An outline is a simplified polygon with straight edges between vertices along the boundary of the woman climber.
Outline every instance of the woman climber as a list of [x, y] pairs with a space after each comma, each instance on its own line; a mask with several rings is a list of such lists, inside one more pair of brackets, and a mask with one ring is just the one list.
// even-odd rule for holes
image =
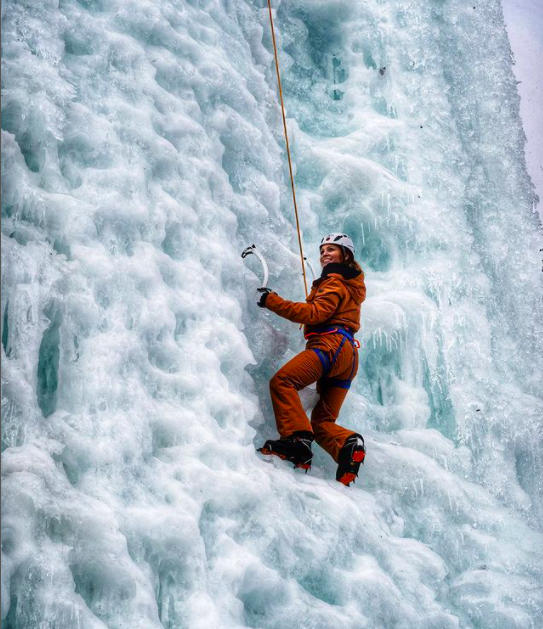
[[[313, 439], [339, 463], [335, 479], [347, 486], [358, 476], [359, 468], [365, 457], [364, 441], [362, 436], [335, 423], [352, 381], [358, 370], [358, 343], [353, 336], [360, 329], [360, 308], [366, 294], [363, 271], [354, 258], [355, 251], [353, 242], [347, 235], [334, 233], [323, 238], [320, 245], [321, 277], [315, 281], [305, 303], [288, 301], [268, 289], [262, 289], [262, 295], [258, 304], [293, 322], [305, 324], [304, 335], [307, 341], [306, 349], [292, 359], [279, 370], [270, 381], [270, 392], [280, 439], [267, 441], [259, 451], [263, 454], [279, 456], [307, 470], [311, 467], [312, 453], [311, 446]], [[311, 423], [307, 418], [298, 395], [298, 391], [315, 382], [320, 398], [311, 415]]]

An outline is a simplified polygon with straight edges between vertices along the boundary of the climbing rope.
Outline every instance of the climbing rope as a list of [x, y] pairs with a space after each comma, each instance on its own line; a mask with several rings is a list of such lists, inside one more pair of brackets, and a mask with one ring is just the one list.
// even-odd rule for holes
[[272, 37], [273, 42], [276, 70], [281, 106], [284, 131], [290, 176], [292, 192], [295, 214], [302, 269], [305, 293], [307, 299], [308, 293], [303, 251], [300, 228], [295, 190], [291, 158], [289, 144], [284, 106], [282, 92], [279, 66], [272, 13], [271, 0], [268, 0], [268, 4]]

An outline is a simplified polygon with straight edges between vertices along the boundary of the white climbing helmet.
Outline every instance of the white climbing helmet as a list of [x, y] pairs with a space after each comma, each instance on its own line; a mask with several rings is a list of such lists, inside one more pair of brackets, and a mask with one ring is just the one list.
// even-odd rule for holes
[[355, 250], [354, 243], [348, 235], [339, 233], [333, 233], [326, 236], [322, 239], [319, 247], [325, 244], [331, 244], [340, 246], [350, 250], [354, 258]]

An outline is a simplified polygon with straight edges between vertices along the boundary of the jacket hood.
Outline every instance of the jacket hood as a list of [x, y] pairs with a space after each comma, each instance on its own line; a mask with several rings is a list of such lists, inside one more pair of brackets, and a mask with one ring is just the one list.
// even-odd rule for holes
[[320, 283], [330, 276], [339, 278], [345, 285], [355, 303], [360, 304], [364, 301], [366, 295], [366, 291], [364, 279], [364, 273], [346, 264], [338, 263], [330, 263], [323, 268], [321, 278], [316, 281]]

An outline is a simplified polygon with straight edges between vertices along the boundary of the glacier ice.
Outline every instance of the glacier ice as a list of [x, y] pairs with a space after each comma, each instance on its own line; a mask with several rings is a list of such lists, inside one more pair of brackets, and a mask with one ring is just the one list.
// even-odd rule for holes
[[[334, 481], [334, 463], [318, 449], [311, 474], [301, 475], [281, 462], [260, 460], [254, 446], [276, 433], [266, 385], [274, 371], [304, 345], [296, 327], [257, 309], [258, 262], [239, 258], [241, 250], [255, 241], [270, 263], [272, 288], [290, 299], [303, 299], [266, 3], [262, 0], [47, 0], [39, 2], [3, 2], [2, 191], [2, 629], [190, 628], [331, 629], [534, 629], [543, 623], [541, 441], [543, 350], [540, 232], [523, 155], [524, 138], [510, 52], [499, 1], [429, 0], [276, 0], [274, 9], [304, 244], [315, 263], [321, 234], [343, 229], [353, 237], [367, 278], [368, 298], [362, 309], [362, 368], [342, 411], [341, 422], [365, 435], [369, 453], [360, 483], [347, 490]], [[307, 390], [303, 401], [310, 407], [315, 392]]]

